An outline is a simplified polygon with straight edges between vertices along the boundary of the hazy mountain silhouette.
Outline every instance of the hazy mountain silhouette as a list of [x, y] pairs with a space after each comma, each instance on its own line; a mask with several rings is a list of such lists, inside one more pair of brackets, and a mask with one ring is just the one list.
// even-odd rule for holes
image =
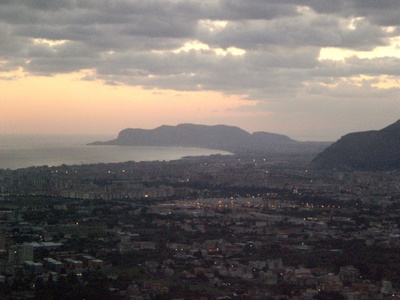
[[224, 125], [218, 125], [212, 126], [189, 124], [181, 124], [176, 126], [163, 126], [150, 130], [129, 128], [121, 131], [116, 139], [105, 142], [95, 142], [90, 145], [110, 145], [133, 146], [176, 146], [205, 148], [222, 150], [234, 153], [261, 153], [265, 152], [284, 153], [319, 153], [331, 143], [317, 142], [298, 142], [284, 135], [265, 132], [256, 132], [251, 134], [237, 127]]
[[393, 124], [380, 130], [374, 131], [358, 132], [345, 135], [336, 142], [326, 149], [313, 160], [311, 166], [320, 169], [348, 169], [372, 171], [377, 170], [389, 170], [400, 169], [400, 119]]

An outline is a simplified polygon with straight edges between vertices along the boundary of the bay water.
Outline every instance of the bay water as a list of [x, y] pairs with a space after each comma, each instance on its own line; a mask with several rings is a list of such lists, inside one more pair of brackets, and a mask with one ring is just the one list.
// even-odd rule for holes
[[58, 166], [63, 164], [70, 165], [75, 165], [101, 163], [113, 163], [129, 161], [166, 161], [178, 159], [187, 156], [206, 156], [214, 154], [231, 154], [225, 151], [197, 148], [181, 147], [149, 147], [127, 146], [90, 146], [86, 144], [96, 141], [106, 141], [116, 138], [112, 136], [102, 135], [0, 135], [0, 169], [12, 169], [25, 168], [33, 166]]

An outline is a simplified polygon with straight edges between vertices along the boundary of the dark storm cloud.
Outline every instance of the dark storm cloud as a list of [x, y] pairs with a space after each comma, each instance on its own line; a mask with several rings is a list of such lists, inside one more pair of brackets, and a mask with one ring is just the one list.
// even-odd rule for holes
[[[301, 92], [306, 82], [313, 82], [329, 80], [333, 82], [362, 74], [373, 76], [398, 74], [398, 59], [393, 57], [372, 59], [348, 58], [344, 62], [318, 61], [320, 50], [327, 47], [366, 51], [370, 51], [379, 46], [388, 45], [390, 38], [399, 36], [400, 8], [397, 1], [349, 0], [250, 0], [205, 0], [201, 1], [157, 0], [85, 0], [18, 0], [12, 1], [0, 0], [0, 70], [12, 70], [20, 67], [33, 74], [47, 75], [91, 69], [95, 71], [91, 78], [108, 82], [143, 86], [147, 88], [164, 88], [182, 90], [210, 90], [245, 95], [249, 98], [264, 100], [275, 94], [294, 95]], [[194, 41], [209, 45], [200, 49], [181, 48]], [[245, 55], [220, 54], [230, 48], [246, 50]], [[390, 31], [386, 26], [395, 26]]]
[[355, 22], [355, 29], [349, 30], [341, 25], [338, 20], [332, 17], [320, 16], [315, 16], [308, 18], [291, 18], [290, 20], [262, 21], [249, 22], [243, 23], [239, 22], [230, 24], [222, 31], [215, 34], [211, 34], [203, 33], [202, 40], [207, 43], [211, 43], [225, 48], [234, 46], [246, 49], [252, 49], [272, 45], [278, 45], [293, 48], [308, 46], [349, 48], [360, 49], [372, 49], [377, 46], [386, 44], [386, 40], [390, 35], [383, 29], [377, 26], [362, 20]]
[[269, 3], [267, 6], [265, 1], [261, 0], [248, 1], [234, 0], [221, 0], [216, 10], [218, 13], [213, 16], [217, 19], [230, 20], [254, 20], [258, 19], [263, 20], [269, 20], [281, 17], [288, 16], [294, 16], [298, 14], [295, 6], [291, 5], [287, 5], [280, 3]]
[[384, 26], [396, 26], [400, 24], [400, 19], [399, 2], [395, 0], [385, 0], [381, 1], [367, 0], [353, 0], [352, 4], [352, 11], [371, 20], [371, 22]]

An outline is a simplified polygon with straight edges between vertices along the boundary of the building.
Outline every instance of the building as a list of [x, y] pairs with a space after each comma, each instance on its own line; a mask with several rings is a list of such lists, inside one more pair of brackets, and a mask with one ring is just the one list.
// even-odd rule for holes
[[392, 294], [393, 290], [392, 292], [392, 282], [390, 281], [383, 280], [382, 283], [381, 294], [383, 294], [387, 295]]
[[51, 271], [60, 272], [64, 266], [64, 264], [63, 263], [52, 258], [44, 258], [43, 260], [45, 268]]
[[340, 267], [340, 280], [344, 283], [353, 283], [359, 280], [359, 270], [355, 268], [352, 266], [346, 266], [344, 267]]
[[9, 263], [16, 265], [21, 265], [25, 261], [33, 261], [33, 248], [31, 245], [27, 244], [22, 244], [24, 245], [15, 245], [10, 247], [9, 250]]
[[43, 270], [43, 265], [41, 263], [37, 263], [30, 261], [24, 261], [24, 269], [28, 271], [29, 271], [30, 274], [39, 275], [37, 274], [42, 274]]

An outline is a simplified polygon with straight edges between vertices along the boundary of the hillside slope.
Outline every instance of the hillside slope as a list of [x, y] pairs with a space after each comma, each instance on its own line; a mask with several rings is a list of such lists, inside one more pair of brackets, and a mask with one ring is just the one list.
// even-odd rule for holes
[[322, 169], [349, 169], [371, 171], [400, 169], [400, 119], [393, 124], [380, 130], [352, 133], [346, 135], [326, 149], [313, 160], [311, 164], [313, 168]]

